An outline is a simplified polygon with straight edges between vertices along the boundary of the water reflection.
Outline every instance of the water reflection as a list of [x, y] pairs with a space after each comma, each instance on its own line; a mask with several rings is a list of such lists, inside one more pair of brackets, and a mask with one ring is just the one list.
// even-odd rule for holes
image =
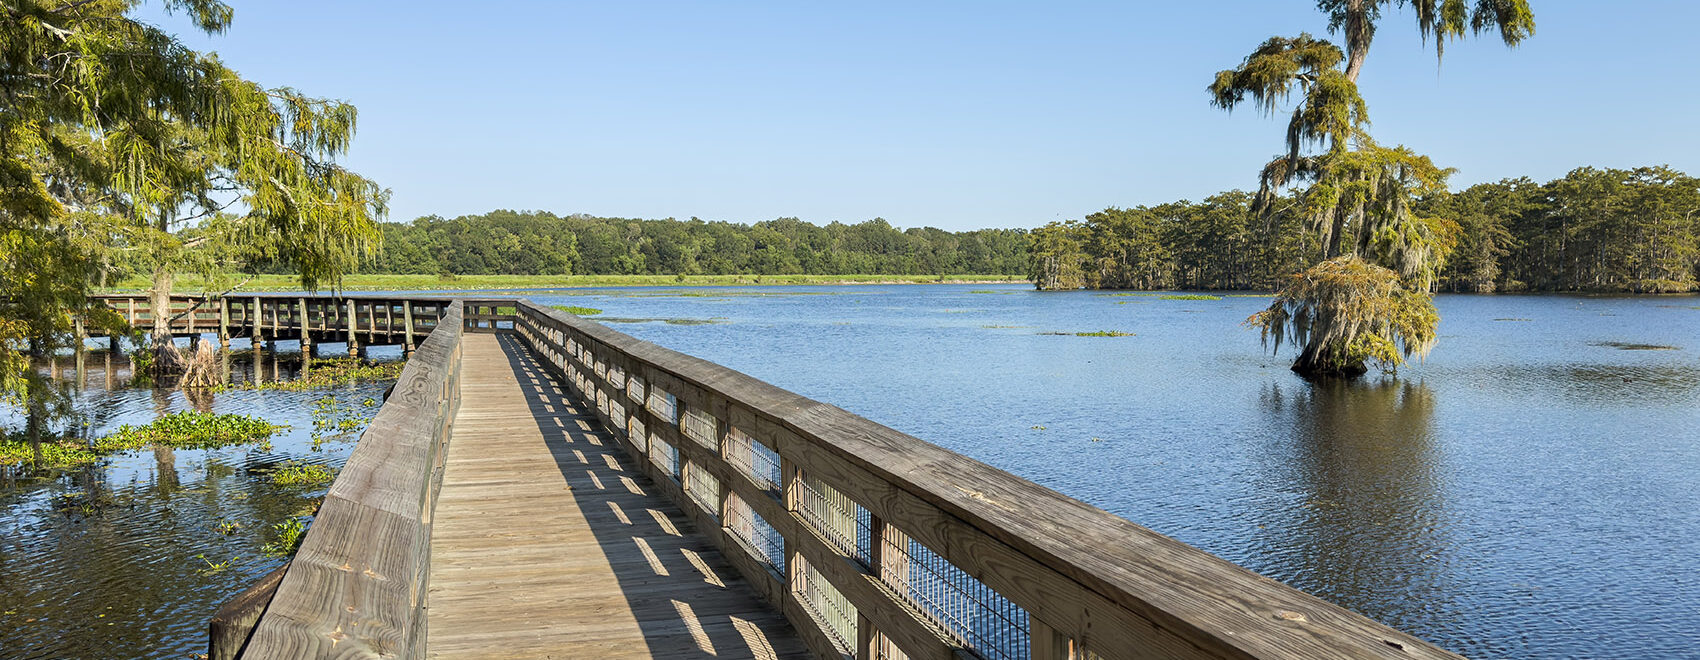
[[[1411, 627], [1405, 616], [1447, 617], [1448, 575], [1439, 561], [1448, 545], [1446, 501], [1437, 472], [1443, 460], [1435, 445], [1435, 394], [1423, 383], [1388, 379], [1356, 383], [1336, 381], [1296, 385], [1274, 382], [1264, 385], [1259, 401], [1268, 418], [1272, 447], [1261, 455], [1275, 481], [1292, 490], [1291, 497], [1278, 500], [1288, 510], [1267, 512], [1270, 519], [1282, 521], [1268, 529], [1270, 550], [1286, 555], [1275, 559], [1271, 576], [1335, 602], [1352, 603], [1364, 613], [1400, 627]], [[1413, 613], [1408, 602], [1429, 602], [1427, 609]]]
[[[260, 551], [275, 535], [270, 526], [292, 516], [310, 516], [325, 488], [276, 486], [265, 473], [282, 462], [303, 461], [340, 468], [359, 430], [337, 442], [313, 443], [313, 401], [328, 394], [339, 398], [347, 410], [366, 397], [380, 397], [387, 382], [296, 392], [281, 390], [186, 390], [128, 386], [135, 379], [124, 355], [93, 350], [80, 361], [70, 354], [41, 362], [39, 368], [73, 391], [77, 417], [61, 427], [77, 435], [99, 436], [123, 424], [144, 424], [163, 414], [184, 410], [258, 415], [291, 427], [272, 439], [272, 448], [238, 447], [216, 450], [149, 449], [112, 456], [102, 464], [74, 469], [25, 473], [0, 469], [0, 658], [182, 657], [205, 650], [206, 619], [219, 604], [283, 561]], [[300, 353], [226, 354], [229, 383], [238, 384], [291, 378], [303, 368]], [[16, 427], [21, 423], [15, 412], [0, 412], [0, 426]]]

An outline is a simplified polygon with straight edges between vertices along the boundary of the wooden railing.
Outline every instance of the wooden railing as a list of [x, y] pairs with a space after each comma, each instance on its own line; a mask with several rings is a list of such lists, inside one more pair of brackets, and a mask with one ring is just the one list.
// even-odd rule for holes
[[252, 631], [243, 658], [356, 657], [422, 657], [426, 627], [424, 606], [429, 572], [432, 513], [442, 476], [443, 453], [459, 402], [462, 303], [446, 304], [442, 321], [409, 360], [391, 394], [363, 434], [328, 493], [304, 539]]
[[[263, 294], [243, 296], [172, 296], [169, 313], [173, 333], [181, 335], [215, 334], [222, 343], [233, 337], [246, 337], [257, 341], [300, 340], [304, 342], [347, 342], [352, 349], [368, 344], [399, 344], [409, 351], [437, 325], [451, 299], [429, 296], [348, 296]], [[137, 329], [151, 329], [156, 321], [148, 298], [140, 294], [104, 294], [96, 296]], [[91, 325], [91, 335], [97, 332]]]
[[560, 311], [520, 301], [513, 326], [543, 362], [552, 365], [623, 441], [623, 447], [767, 601], [783, 612], [812, 649], [822, 658], [1006, 659], [1111, 658], [1452, 658], [1442, 649], [1042, 486], [831, 406], [786, 391], [730, 369], [650, 344]]

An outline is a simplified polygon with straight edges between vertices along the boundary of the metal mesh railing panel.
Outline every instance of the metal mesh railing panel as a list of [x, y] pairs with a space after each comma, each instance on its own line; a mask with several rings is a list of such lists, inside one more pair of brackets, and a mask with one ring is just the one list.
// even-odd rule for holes
[[839, 491], [806, 473], [800, 473], [794, 492], [798, 514], [840, 552], [855, 559], [865, 566], [869, 565], [871, 554], [871, 516], [867, 510]]
[[723, 451], [723, 456], [727, 462], [761, 489], [777, 494], [780, 490], [782, 475], [780, 459], [775, 452], [735, 427], [729, 427]]
[[880, 578], [959, 643], [980, 657], [992, 660], [1028, 660], [1031, 652], [1028, 613], [992, 589], [894, 527], [887, 524], [880, 571]]
[[711, 450], [718, 449], [717, 433], [718, 421], [706, 411], [688, 406], [680, 417], [680, 426], [682, 434]]
[[726, 498], [724, 522], [730, 533], [742, 541], [755, 558], [778, 570], [784, 567], [784, 539], [771, 525], [734, 493], [728, 493]]
[[854, 653], [858, 630], [858, 612], [845, 596], [831, 584], [803, 558], [799, 556], [794, 559], [796, 575], [793, 580], [793, 591], [820, 628], [832, 640], [839, 651], [848, 655]]
[[685, 485], [687, 493], [702, 509], [717, 519], [720, 517], [719, 504], [720, 483], [716, 477], [700, 466], [695, 464], [686, 464], [685, 469]]

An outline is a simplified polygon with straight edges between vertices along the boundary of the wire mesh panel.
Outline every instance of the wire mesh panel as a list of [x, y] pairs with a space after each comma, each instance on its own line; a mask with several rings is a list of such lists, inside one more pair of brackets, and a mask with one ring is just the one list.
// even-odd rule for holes
[[609, 382], [616, 385], [617, 388], [619, 384], [626, 382], [626, 374], [624, 370], [617, 365], [610, 364], [607, 370], [608, 378]]
[[686, 407], [680, 418], [680, 426], [682, 434], [709, 449], [717, 449], [717, 420], [706, 411], [692, 407]]
[[699, 465], [692, 463], [687, 463], [685, 467], [685, 489], [692, 499], [705, 511], [717, 519], [720, 517], [719, 502], [720, 483], [718, 479]]
[[599, 357], [594, 357], [592, 360], [592, 369], [598, 378], [606, 379], [607, 375], [607, 363]]
[[724, 523], [729, 532], [744, 543], [747, 550], [757, 559], [763, 561], [773, 568], [778, 569], [784, 567], [784, 541], [782, 536], [764, 519], [737, 495], [729, 492], [726, 497]]
[[781, 462], [777, 454], [771, 449], [763, 445], [735, 427], [729, 427], [723, 452], [723, 456], [729, 464], [746, 476], [758, 487], [777, 496], [780, 491], [781, 477]]
[[871, 517], [867, 510], [842, 493], [817, 479], [800, 472], [795, 490], [797, 511], [801, 517], [820, 533], [840, 552], [857, 560], [865, 566], [870, 564], [871, 548]]
[[832, 585], [801, 556], [794, 558], [793, 592], [838, 649], [846, 655], [854, 653], [858, 623], [858, 611], [842, 593]]
[[1026, 660], [1031, 656], [1028, 612], [891, 525], [886, 526], [880, 574], [881, 579], [930, 618], [959, 643], [980, 657], [992, 660]]
[[627, 428], [628, 434], [628, 439], [636, 448], [639, 453], [647, 453], [647, 433], [644, 425], [637, 415], [632, 415], [628, 420]]
[[624, 420], [628, 419], [628, 415], [624, 405], [615, 399], [610, 399], [610, 411], [609, 415], [612, 420]]
[[644, 402], [646, 398], [644, 384], [642, 380], [633, 374], [626, 383], [626, 390], [628, 397], [635, 402]]
[[677, 424], [677, 410], [676, 399], [673, 395], [658, 387], [649, 386], [648, 407], [650, 411], [670, 424]]
[[680, 480], [680, 468], [677, 448], [657, 434], [650, 434], [649, 439], [649, 455], [652, 462], [666, 474], [676, 481]]
[[597, 409], [604, 414], [608, 414], [608, 398], [605, 391], [598, 388], [596, 394], [596, 401]]

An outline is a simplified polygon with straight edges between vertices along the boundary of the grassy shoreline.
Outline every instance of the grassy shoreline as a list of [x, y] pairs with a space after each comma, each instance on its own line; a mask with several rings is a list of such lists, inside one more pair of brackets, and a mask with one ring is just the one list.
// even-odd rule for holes
[[[1025, 277], [1010, 275], [751, 275], [471, 275], [446, 277], [435, 275], [356, 274], [344, 278], [341, 289], [347, 291], [530, 289], [610, 287], [671, 286], [801, 285], [933, 284], [970, 284], [1027, 283]], [[244, 276], [232, 275], [211, 279], [190, 275], [180, 275], [176, 280], [176, 290], [181, 293], [196, 293], [207, 290], [221, 291], [244, 281]], [[298, 291], [300, 287], [297, 279], [287, 275], [259, 275], [243, 284], [239, 291]], [[149, 285], [145, 278], [127, 278], [105, 291], [141, 291]]]

